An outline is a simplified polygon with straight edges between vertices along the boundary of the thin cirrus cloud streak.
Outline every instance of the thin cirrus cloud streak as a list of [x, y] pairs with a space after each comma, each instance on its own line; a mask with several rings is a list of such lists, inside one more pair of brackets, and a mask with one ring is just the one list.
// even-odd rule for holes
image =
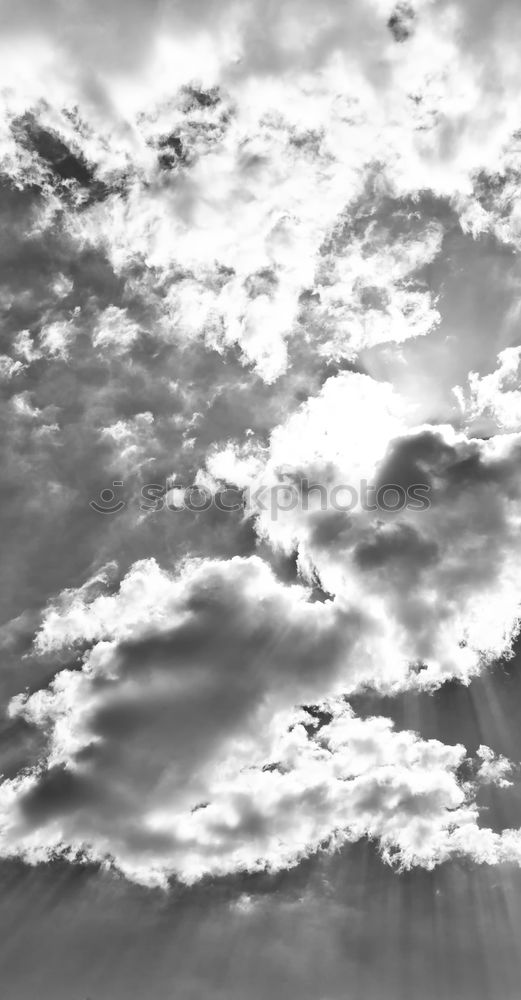
[[[518, 315], [519, 71], [516, 4], [372, 3], [286, 3], [103, 4], [21, 4], [0, 14], [2, 215], [6, 234], [1, 285], [5, 501], [0, 518], [6, 537], [3, 722], [20, 742], [19, 759], [0, 785], [0, 851], [35, 865], [57, 856], [105, 863], [145, 886], [292, 867], [315, 852], [370, 838], [390, 865], [428, 869], [461, 857], [480, 863], [521, 862], [521, 831], [488, 826], [479, 799], [485, 785], [507, 792], [517, 786], [516, 764], [482, 742], [475, 751], [394, 726], [386, 716], [358, 717], [348, 703], [367, 688], [386, 698], [433, 692], [451, 681], [466, 684], [513, 655], [519, 620], [520, 434]], [[211, 491], [230, 486], [254, 495], [290, 484], [303, 502], [277, 509], [186, 511], [177, 518], [130, 503], [112, 519], [88, 506], [107, 486], [124, 483], [132, 495], [173, 477]], [[320, 494], [360, 482], [430, 490], [427, 509], [337, 509]]]

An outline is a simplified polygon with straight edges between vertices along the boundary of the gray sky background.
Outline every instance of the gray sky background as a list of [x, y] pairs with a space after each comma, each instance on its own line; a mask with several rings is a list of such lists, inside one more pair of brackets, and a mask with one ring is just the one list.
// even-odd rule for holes
[[[519, 5], [514, 2], [355, 0], [244, 2], [0, 2], [0, 540], [0, 974], [5, 1000], [413, 1000], [515, 1000], [520, 976], [521, 844], [519, 591], [521, 584], [521, 298]], [[428, 490], [428, 508], [345, 505], [345, 487], [359, 495], [363, 485]], [[254, 498], [246, 510], [173, 510], [191, 485], [213, 497], [224, 489]], [[153, 486], [157, 510], [144, 504], [143, 489]]]

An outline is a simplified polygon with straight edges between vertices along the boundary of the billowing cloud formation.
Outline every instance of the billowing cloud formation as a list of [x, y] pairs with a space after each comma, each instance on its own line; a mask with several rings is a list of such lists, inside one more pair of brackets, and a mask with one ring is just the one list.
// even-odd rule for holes
[[478, 427], [484, 433], [488, 431], [517, 431], [521, 424], [521, 393], [519, 388], [520, 378], [519, 374], [521, 347], [506, 348], [498, 357], [498, 366], [496, 371], [480, 377], [476, 372], [469, 372], [467, 393], [460, 387], [455, 387], [455, 392], [466, 419], [472, 427]]
[[[452, 198], [466, 214], [479, 167], [488, 172], [517, 125], [512, 99], [518, 90], [517, 61], [486, 59], [470, 8], [423, 2], [410, 7], [382, 0], [345, 7], [332, 0], [318, 18], [311, 5], [287, 1], [267, 13], [256, 4], [191, 5], [135, 3], [125, 15], [125, 45], [113, 32], [122, 12], [78, 4], [64, 31], [61, 3], [48, 4], [44, 18], [31, 2], [5, 18], [3, 27], [5, 87], [3, 169], [19, 186], [40, 185], [46, 196], [37, 225], [52, 226], [67, 202], [66, 225], [80, 245], [102, 248], [118, 273], [131, 270], [133, 283], [158, 307], [166, 336], [201, 337], [220, 348], [239, 343], [245, 362], [255, 364], [266, 381], [274, 380], [288, 366], [288, 339], [315, 327], [326, 357], [352, 357], [364, 346], [424, 335], [440, 320], [431, 295], [414, 274], [440, 250], [442, 226], [433, 220], [426, 226], [413, 201], [425, 187]], [[489, 27], [507, 43], [506, 21], [516, 10], [507, 3]], [[12, 54], [28, 68], [14, 90], [10, 85]], [[504, 97], [502, 116], [488, 95], [491, 80]], [[388, 196], [410, 199], [388, 217]], [[379, 178], [364, 201], [369, 164]], [[47, 86], [44, 101], [39, 83], [45, 67]], [[354, 41], [362, 31], [367, 42], [361, 47]], [[32, 31], [23, 30], [30, 15]]]
[[[293, 708], [295, 701], [311, 703], [322, 693], [349, 687], [350, 660], [359, 654], [360, 620], [331, 602], [307, 604], [303, 588], [284, 586], [256, 559], [188, 565], [179, 577], [171, 577], [153, 564], [136, 564], [115, 595], [67, 592], [48, 614], [37, 639], [41, 650], [89, 642], [81, 670], [62, 670], [47, 689], [14, 699], [9, 712], [48, 732], [48, 753], [39, 767], [2, 785], [2, 850], [38, 862], [54, 851], [111, 859], [131, 877], [147, 882], [162, 881], [171, 873], [189, 881], [208, 873], [223, 874], [243, 869], [287, 866], [324, 843], [336, 844], [366, 836], [379, 840], [385, 856], [407, 867], [418, 863], [429, 867], [456, 852], [481, 856], [484, 833], [478, 827], [472, 786], [458, 777], [466, 749], [423, 740], [410, 732], [395, 733], [388, 719], [376, 718], [361, 722], [342, 700], [331, 699], [322, 710]], [[503, 782], [510, 764], [481, 747], [479, 781]]]
[[[35, 693], [26, 705], [15, 703], [28, 719], [46, 726], [54, 720], [55, 730], [41, 793], [38, 779], [33, 794], [29, 780], [25, 813], [34, 821], [51, 820], [51, 829], [60, 823], [61, 805], [72, 806], [73, 826], [58, 839], [98, 839], [95, 832], [106, 809], [108, 825], [99, 842], [102, 852], [132, 854], [133, 839], [139, 863], [141, 840], [147, 858], [147, 816], [171, 798], [183, 815], [207, 797], [222, 768], [234, 771], [258, 762], [263, 752], [268, 753], [270, 735], [279, 712], [291, 709], [297, 691], [304, 700], [316, 699], [320, 691], [338, 683], [349, 647], [356, 643], [359, 622], [330, 605], [308, 605], [301, 587], [288, 588], [277, 582], [262, 560], [234, 560], [223, 563], [192, 565], [179, 578], [171, 578], [154, 564], [136, 564], [116, 596], [99, 596], [85, 605], [85, 592], [64, 595], [63, 610], [50, 613], [39, 636], [40, 648], [48, 649], [77, 641], [96, 641], [81, 673], [61, 672], [48, 692]], [[94, 822], [90, 836], [82, 826], [88, 813]], [[78, 755], [79, 771], [69, 774], [66, 767]], [[166, 848], [169, 837], [166, 830], [156, 835]], [[128, 845], [122, 829], [130, 824]], [[58, 818], [51, 814], [57, 796]], [[114, 842], [121, 834], [124, 841], [119, 849]], [[102, 773], [105, 789], [97, 785]], [[50, 799], [44, 788], [49, 778]], [[151, 844], [157, 839], [151, 826]]]
[[310, 581], [316, 574], [326, 592], [358, 605], [374, 623], [369, 655], [375, 684], [402, 684], [407, 666], [421, 670], [421, 684], [439, 683], [443, 677], [469, 678], [487, 660], [508, 654], [519, 616], [519, 529], [521, 502], [517, 472], [521, 442], [517, 434], [483, 440], [469, 438], [447, 426], [411, 426], [415, 412], [387, 386], [358, 374], [343, 373], [327, 381], [321, 392], [273, 432], [269, 449], [256, 455], [257, 464], [250, 462], [248, 445], [235, 451], [231, 445], [209, 459], [210, 472], [250, 488], [259, 530], [272, 544], [297, 553], [300, 569]]
[[[10, 757], [0, 792], [2, 851], [38, 861], [57, 851], [111, 859], [131, 877], [149, 882], [292, 864], [316, 848], [368, 835], [390, 861], [428, 867], [462, 852], [479, 861], [519, 860], [519, 833], [481, 828], [476, 790], [486, 781], [507, 789], [516, 768], [483, 745], [469, 765], [465, 749], [394, 730], [387, 719], [357, 720], [343, 699], [367, 684], [387, 694], [471, 678], [498, 657], [508, 657], [519, 623], [520, 554], [518, 274], [519, 9], [515, 3], [372, 2], [230, 2], [95, 4], [23, 1], [0, 13], [0, 212], [5, 236], [1, 252], [3, 487], [0, 530], [6, 539], [2, 690], [9, 732], [20, 732], [24, 747]], [[139, 504], [144, 483], [163, 497], [169, 483], [180, 489], [194, 481], [214, 489], [226, 481], [247, 492], [246, 511], [153, 512]], [[121, 488], [121, 510], [103, 514], [88, 505]], [[491, 312], [470, 311], [485, 286]], [[16, 662], [37, 628], [34, 653]]]

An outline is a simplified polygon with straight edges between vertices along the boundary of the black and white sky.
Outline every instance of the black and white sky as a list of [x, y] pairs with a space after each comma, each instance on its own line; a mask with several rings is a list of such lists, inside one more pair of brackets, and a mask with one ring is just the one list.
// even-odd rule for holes
[[11, 1000], [519, 1000], [521, 978], [521, 644], [519, 637], [521, 583], [521, 4], [513, 0], [102, 0], [0, 0], [0, 469], [0, 995]]

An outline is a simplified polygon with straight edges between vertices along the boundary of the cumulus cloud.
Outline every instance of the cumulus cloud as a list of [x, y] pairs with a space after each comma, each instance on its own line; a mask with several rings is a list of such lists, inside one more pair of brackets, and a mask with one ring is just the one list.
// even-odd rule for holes
[[[81, 671], [59, 673], [50, 688], [14, 702], [11, 710], [35, 724], [54, 728], [41, 795], [38, 775], [28, 782], [25, 812], [39, 822], [49, 820], [52, 837], [63, 820], [53, 814], [53, 801], [73, 788], [73, 831], [57, 834], [62, 841], [91, 838], [82, 828], [95, 797], [101, 810], [91, 834], [99, 852], [121, 854], [122, 865], [143, 864], [147, 854], [147, 834], [167, 846], [169, 823], [155, 834], [152, 816], [167, 799], [183, 816], [208, 797], [218, 774], [235, 774], [263, 760], [278, 714], [291, 708], [296, 694], [304, 700], [316, 699], [322, 689], [340, 685], [349, 648], [356, 645], [360, 624], [357, 617], [330, 604], [307, 604], [305, 590], [280, 584], [260, 559], [191, 564], [179, 577], [172, 577], [153, 564], [137, 564], [114, 596], [99, 595], [86, 604], [85, 592], [63, 595], [62, 606], [50, 612], [38, 637], [39, 648], [47, 651], [66, 643], [94, 643]], [[122, 810], [115, 827], [105, 811], [114, 794]], [[16, 782], [5, 788], [5, 794], [16, 794]], [[45, 786], [48, 779], [52, 785], [48, 802]], [[84, 786], [89, 801], [81, 804]], [[24, 779], [19, 790], [24, 802]], [[124, 837], [118, 849], [114, 839]], [[122, 829], [129, 823], [128, 837]]]
[[[146, 882], [289, 865], [319, 846], [367, 836], [377, 841], [387, 861], [428, 867], [462, 852], [480, 861], [519, 860], [519, 833], [482, 829], [475, 794], [483, 782], [507, 787], [512, 765], [482, 745], [465, 781], [466, 749], [395, 731], [387, 719], [358, 720], [342, 700], [365, 684], [390, 693], [471, 678], [495, 658], [509, 655], [518, 626], [520, 571], [518, 272], [518, 7], [509, 0], [493, 5], [439, 0], [301, 3], [76, 3], [70, 12], [59, 0], [43, 5], [24, 0], [0, 14], [0, 210], [5, 237], [1, 252], [3, 447], [6, 635], [37, 631], [32, 655], [46, 665], [45, 677], [25, 658], [29, 690], [9, 701], [9, 726], [37, 749], [25, 767], [15, 753], [1, 790], [2, 850], [37, 862], [56, 850], [114, 860], [123, 872]], [[193, 482], [215, 489], [225, 481], [249, 493], [245, 512], [157, 515], [139, 506], [145, 481], [163, 495]], [[390, 485], [410, 501], [420, 486], [429, 500], [392, 510], [370, 500]], [[124, 497], [118, 517], [99, 515], [88, 504], [111, 484]], [[484, 292], [495, 306], [477, 318]]]
[[504, 350], [498, 356], [498, 367], [494, 372], [480, 377], [476, 372], [469, 372], [467, 388], [455, 387], [454, 391], [466, 420], [469, 425], [484, 432], [518, 431], [521, 420], [520, 362], [521, 347], [512, 347]]
[[[267, 452], [258, 453], [256, 467], [248, 458], [248, 444], [235, 452], [235, 481], [250, 488], [259, 531], [272, 544], [297, 553], [302, 574], [309, 579], [317, 576], [326, 592], [359, 605], [375, 624], [370, 644], [374, 683], [389, 686], [406, 683], [408, 669], [419, 668], [418, 682], [428, 685], [449, 677], [469, 678], [487, 661], [509, 653], [519, 618], [518, 541], [520, 506], [517, 471], [520, 443], [518, 435], [501, 435], [486, 441], [455, 432], [451, 426], [414, 426], [414, 412], [391, 388], [362, 375], [345, 373], [327, 381], [319, 395], [306, 403], [283, 425], [274, 430]], [[234, 477], [233, 446], [209, 459], [210, 472], [224, 478]], [[290, 487], [289, 502], [284, 487]]]
[[479, 745], [477, 752], [477, 756], [481, 761], [477, 774], [478, 779], [485, 782], [492, 782], [503, 788], [512, 786], [513, 782], [509, 779], [513, 769], [512, 762], [507, 759], [502, 755], [496, 755], [492, 749], [484, 745]]
[[[149, 5], [134, 4], [126, 25], [127, 44], [113, 34], [119, 13], [78, 5], [64, 33], [59, 3], [49, 5], [44, 19], [27, 3], [33, 30], [26, 32], [15, 14], [5, 17], [4, 42], [29, 69], [29, 77], [6, 91], [4, 168], [18, 185], [40, 184], [46, 198], [39, 225], [51, 224], [65, 202], [67, 228], [81, 244], [103, 248], [117, 272], [135, 270], [138, 262], [156, 270], [156, 281], [142, 275], [143, 286], [161, 308], [164, 327], [184, 338], [200, 335], [219, 348], [239, 343], [246, 364], [254, 364], [268, 382], [278, 377], [288, 365], [288, 338], [300, 335], [302, 295], [312, 295], [304, 319], [322, 332], [325, 355], [351, 357], [368, 345], [426, 335], [440, 319], [431, 295], [413, 273], [439, 253], [442, 228], [402, 206], [389, 221], [378, 217], [374, 187], [364, 214], [367, 164], [377, 164], [383, 191], [406, 198], [428, 187], [455, 199], [469, 197], [478, 161], [485, 171], [515, 128], [512, 101], [518, 83], [512, 62], [486, 62], [489, 74], [507, 97], [504, 116], [486, 100], [482, 43], [465, 4], [456, 10], [441, 4], [393, 5], [384, 0], [350, 8], [331, 1], [318, 19], [307, 3], [304, 34], [302, 6], [287, 1], [265, 16], [256, 5], [201, 6], [197, 17], [183, 6], [163, 4], [151, 13]], [[44, 101], [38, 83], [52, 45], [54, 64]], [[494, 18], [493, 29], [504, 42], [507, 7]], [[368, 41], [362, 49], [353, 40], [361, 30]], [[180, 55], [190, 37], [190, 62]]]
[[[81, 669], [60, 671], [48, 687], [12, 700], [9, 713], [47, 734], [48, 750], [38, 766], [2, 784], [2, 851], [36, 862], [59, 850], [72, 858], [82, 852], [96, 859], [112, 859], [123, 872], [139, 881], [163, 883], [171, 874], [189, 882], [204, 875], [289, 866], [324, 844], [333, 846], [365, 836], [378, 840], [386, 858], [403, 866], [432, 866], [455, 853], [492, 851], [488, 838], [483, 848], [473, 784], [459, 779], [466, 748], [427, 741], [410, 732], [395, 732], [388, 718], [358, 719], [336, 692], [349, 683], [350, 661], [359, 654], [360, 617], [331, 602], [309, 604], [303, 587], [281, 585], [260, 559], [188, 564], [180, 575], [172, 576], [153, 564], [136, 564], [115, 594], [98, 593], [101, 577], [82, 590], [63, 594], [58, 605], [48, 612], [37, 640], [41, 651], [88, 643]], [[478, 780], [503, 784], [510, 765], [482, 746]], [[328, 689], [332, 696], [321, 708], [295, 708], [295, 702], [311, 703]], [[463, 848], [467, 833], [473, 846]]]

